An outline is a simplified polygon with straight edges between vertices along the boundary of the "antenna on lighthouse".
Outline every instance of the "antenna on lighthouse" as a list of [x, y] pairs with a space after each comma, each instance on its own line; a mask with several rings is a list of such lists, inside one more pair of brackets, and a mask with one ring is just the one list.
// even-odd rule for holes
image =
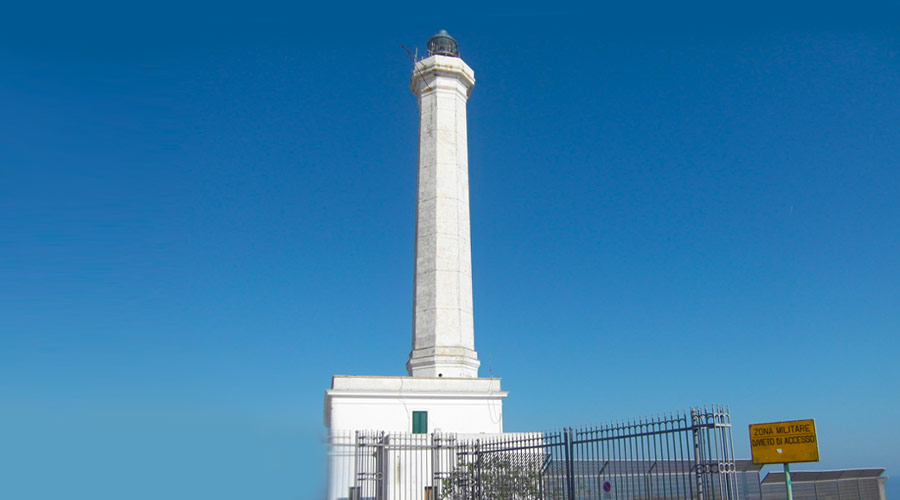
[[[418, 50], [417, 48], [415, 54], [408, 48], [405, 45], [401, 44], [401, 46], [406, 52], [412, 61], [413, 63], [413, 71], [420, 77], [424, 83], [425, 81], [424, 76], [419, 69], [417, 64], [419, 60], [418, 55]], [[425, 90], [431, 90], [429, 85], [426, 84]]]
[[419, 61], [417, 54], [418, 49], [417, 48], [415, 54], [408, 48], [405, 45], [401, 44], [401, 46], [406, 52], [415, 65], [415, 63]]

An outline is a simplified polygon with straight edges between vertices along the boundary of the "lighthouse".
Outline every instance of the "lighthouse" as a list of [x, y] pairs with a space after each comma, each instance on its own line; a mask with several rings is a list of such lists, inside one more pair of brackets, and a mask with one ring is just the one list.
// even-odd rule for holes
[[414, 377], [477, 377], [479, 362], [474, 346], [474, 335], [470, 230], [466, 105], [474, 84], [474, 72], [459, 56], [457, 42], [443, 29], [428, 41], [429, 57], [416, 63], [411, 81], [411, 91], [418, 97], [419, 119], [419, 138], [413, 334], [412, 348], [407, 365], [408, 373]]
[[442, 29], [428, 41], [428, 57], [414, 63], [409, 86], [417, 99], [419, 120], [416, 211], [412, 348], [406, 362], [407, 376], [334, 375], [325, 396], [325, 423], [332, 434], [363, 430], [425, 434], [436, 431], [460, 433], [499, 433], [503, 432], [502, 403], [507, 393], [501, 390], [500, 378], [478, 378], [479, 361], [475, 347], [473, 312], [469, 202], [467, 130], [467, 103], [475, 83], [474, 71], [461, 59], [457, 41]]

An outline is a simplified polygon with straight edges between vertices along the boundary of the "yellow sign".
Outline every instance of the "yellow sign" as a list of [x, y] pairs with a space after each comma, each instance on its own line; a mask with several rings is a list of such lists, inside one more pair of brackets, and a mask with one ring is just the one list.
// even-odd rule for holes
[[753, 464], [770, 464], [804, 462], [815, 462], [819, 460], [818, 445], [814, 419], [755, 424], [749, 426]]

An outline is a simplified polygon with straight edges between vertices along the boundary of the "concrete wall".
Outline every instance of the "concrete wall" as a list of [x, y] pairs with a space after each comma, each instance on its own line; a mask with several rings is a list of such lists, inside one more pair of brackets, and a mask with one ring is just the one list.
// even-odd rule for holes
[[326, 391], [325, 412], [325, 424], [331, 431], [356, 430], [375, 430], [391, 432], [411, 432], [413, 411], [428, 411], [428, 433], [436, 431], [471, 434], [480, 433], [503, 433], [502, 401], [508, 394], [500, 390], [500, 379], [383, 377], [349, 377], [337, 376], [333, 378], [332, 389]]

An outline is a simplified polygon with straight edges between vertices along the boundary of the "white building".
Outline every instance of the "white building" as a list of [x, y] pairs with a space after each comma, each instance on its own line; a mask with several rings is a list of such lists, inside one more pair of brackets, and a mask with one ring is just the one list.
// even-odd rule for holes
[[[410, 86], [420, 105], [414, 311], [412, 348], [407, 364], [408, 377], [335, 375], [325, 395], [325, 422], [333, 442], [352, 439], [353, 433], [364, 430], [425, 434], [436, 432], [468, 434], [503, 433], [502, 403], [507, 394], [501, 390], [500, 378], [478, 378], [479, 361], [474, 343], [468, 176], [466, 103], [475, 82], [473, 70], [459, 57], [456, 41], [443, 30], [428, 41], [429, 57], [415, 63]], [[332, 451], [329, 499], [348, 497], [345, 468], [353, 467], [352, 458]]]

